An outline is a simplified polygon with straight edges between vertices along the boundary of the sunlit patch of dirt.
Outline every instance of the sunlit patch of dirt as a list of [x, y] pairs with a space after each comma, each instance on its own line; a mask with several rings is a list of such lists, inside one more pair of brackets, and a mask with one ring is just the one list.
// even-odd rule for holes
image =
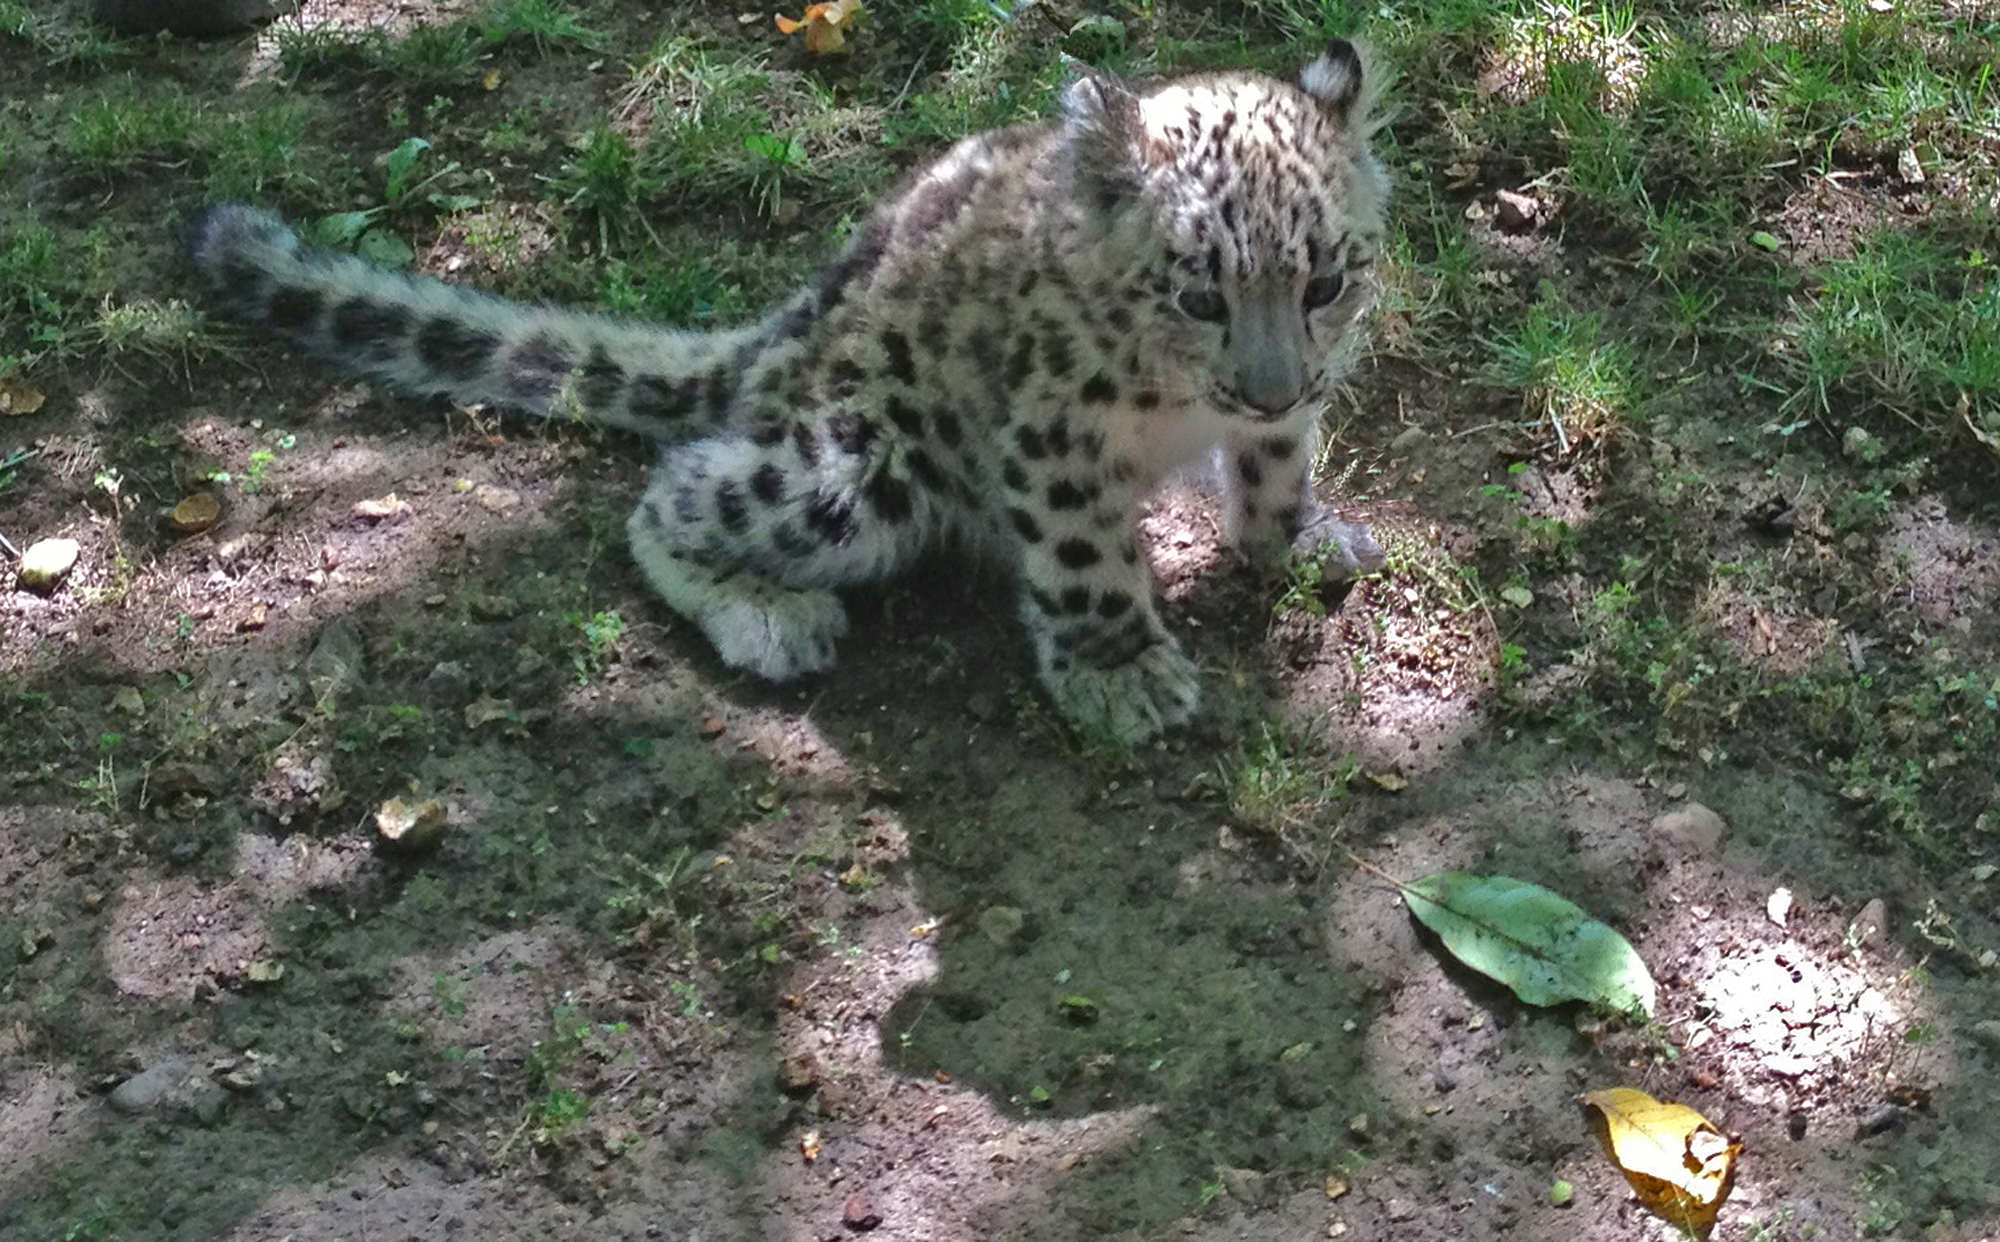
[[[1684, 957], [1680, 968], [1701, 979], [1698, 1003], [1705, 1012], [1687, 1038], [1687, 1050], [1714, 1057], [1730, 1079], [1732, 1088], [1750, 1102], [1796, 1104], [1854, 1090], [1856, 1081], [1899, 1075], [1919, 1084], [1935, 1081], [1935, 1068], [1905, 1038], [1910, 1016], [1889, 994], [1894, 982], [1861, 968], [1860, 954], [1844, 961], [1836, 945], [1807, 946], [1794, 938], [1745, 942], [1732, 933], [1704, 938], [1690, 961]], [[1714, 912], [1705, 908], [1692, 912], [1697, 920]]]
[[1895, 509], [1887, 520], [1887, 528], [1881, 540], [1878, 572], [1884, 582], [1897, 584], [1891, 597], [1907, 605], [1927, 624], [1939, 627], [1969, 620], [1968, 629], [1981, 629], [1990, 636], [2000, 625], [1994, 614], [2000, 609], [2000, 534], [1957, 517], [1939, 500], [1932, 498]]
[[138, 872], [117, 893], [103, 947], [107, 974], [121, 993], [142, 1000], [189, 999], [242, 985], [251, 967], [270, 947], [269, 933], [248, 892], [236, 885], [214, 886], [190, 876], [149, 876]]
[[323, 32], [335, 36], [375, 32], [399, 38], [420, 27], [442, 25], [461, 18], [477, 6], [473, 0], [306, 0], [293, 13], [282, 17], [257, 33], [237, 81], [238, 87], [280, 77], [282, 36], [302, 32]]
[[1836, 642], [1840, 627], [1834, 619], [1818, 616], [1781, 605], [1767, 604], [1740, 590], [1721, 585], [1711, 589], [1700, 609], [1716, 631], [1745, 665], [1763, 670], [1768, 677], [1779, 678], [1801, 675], [1820, 661]]
[[1360, 581], [1324, 621], [1304, 611], [1283, 612], [1273, 625], [1272, 646], [1287, 665], [1286, 712], [1375, 770], [1408, 774], [1432, 769], [1449, 760], [1483, 723], [1482, 704], [1500, 662], [1500, 640], [1493, 616], [1478, 595], [1467, 590], [1443, 544], [1442, 530], [1401, 506], [1377, 506], [1370, 510], [1378, 539], [1390, 550], [1399, 568]]
[[[30, 1180], [56, 1161], [89, 1125], [90, 1106], [65, 1073], [44, 1066], [17, 1077], [0, 1080], [0, 1198], [25, 1189]], [[10, 1059], [14, 1050], [6, 1049], [4, 1037], [0, 1037], [0, 1063]]]
[[1613, 109], [1628, 109], [1644, 82], [1648, 68], [1633, 27], [1618, 27], [1613, 10], [1598, 8], [1565, 11], [1560, 4], [1545, 0], [1539, 13], [1513, 20], [1481, 67], [1476, 81], [1480, 92], [1520, 106], [1547, 91], [1550, 67], [1559, 64], [1589, 64], [1604, 76], [1597, 97], [1601, 105]]
[[1795, 189], [1775, 213], [1774, 228], [1789, 244], [1791, 257], [1800, 265], [1809, 267], [1856, 256], [1861, 241], [1895, 216], [1890, 206], [1874, 195], [1846, 187], [1829, 178], [1814, 178]]
[[1219, 497], [1211, 484], [1184, 478], [1162, 488], [1152, 499], [1139, 522], [1140, 542], [1159, 582], [1163, 598], [1180, 602], [1196, 591], [1202, 577], [1221, 571], [1228, 561], [1221, 521]]

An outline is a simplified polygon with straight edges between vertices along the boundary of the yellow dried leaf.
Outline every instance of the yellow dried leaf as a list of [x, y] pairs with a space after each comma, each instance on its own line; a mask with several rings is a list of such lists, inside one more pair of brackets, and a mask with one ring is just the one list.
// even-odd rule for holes
[[780, 32], [789, 35], [803, 29], [806, 34], [806, 47], [809, 53], [822, 54], [843, 50], [847, 31], [853, 26], [862, 9], [861, 0], [827, 0], [807, 6], [800, 19], [793, 19], [781, 14], [774, 15], [774, 23]]
[[0, 414], [13, 415], [24, 415], [36, 413], [43, 406], [45, 399], [44, 393], [17, 375], [0, 376]]
[[446, 809], [438, 799], [426, 799], [413, 803], [392, 797], [381, 803], [374, 815], [377, 831], [384, 845], [410, 851], [423, 849], [435, 844], [446, 825], [447, 816]]
[[1628, 1088], [1613, 1088], [1580, 1095], [1598, 1140], [1613, 1163], [1623, 1172], [1643, 1205], [1657, 1215], [1701, 1237], [1706, 1237], [1730, 1188], [1734, 1159], [1741, 1148], [1695, 1110], [1683, 1104], [1660, 1102], [1644, 1092]]

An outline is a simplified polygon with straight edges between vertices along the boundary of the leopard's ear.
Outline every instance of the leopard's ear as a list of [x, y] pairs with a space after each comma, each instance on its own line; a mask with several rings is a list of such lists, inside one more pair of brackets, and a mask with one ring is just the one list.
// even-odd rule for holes
[[1107, 208], [1136, 194], [1148, 172], [1164, 163], [1170, 152], [1147, 131], [1139, 98], [1123, 81], [1113, 75], [1081, 66], [1061, 96], [1065, 140], [1079, 173], [1097, 188], [1102, 205]]
[[1298, 81], [1300, 87], [1344, 123], [1367, 114], [1372, 94], [1372, 74], [1366, 68], [1367, 57], [1363, 50], [1347, 40], [1336, 38], [1329, 41], [1322, 53], [1301, 69]]

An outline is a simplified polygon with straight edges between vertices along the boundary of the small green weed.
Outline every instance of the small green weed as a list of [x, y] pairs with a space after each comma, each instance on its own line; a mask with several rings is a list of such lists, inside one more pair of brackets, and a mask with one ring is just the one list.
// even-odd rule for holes
[[615, 611], [598, 611], [587, 618], [579, 613], [568, 614], [565, 621], [575, 629], [580, 640], [572, 654], [572, 662], [578, 684], [586, 684], [608, 665], [626, 628], [622, 616]]
[[1493, 382], [1521, 391], [1523, 410], [1534, 421], [1546, 423], [1560, 453], [1583, 444], [1603, 443], [1621, 431], [1635, 404], [1637, 365], [1630, 348], [1607, 335], [1600, 314], [1573, 310], [1545, 281], [1540, 295], [1516, 329], [1489, 342], [1494, 358], [1487, 371]]
[[[1323, 824], [1330, 808], [1342, 801], [1361, 766], [1350, 753], [1331, 754], [1292, 731], [1266, 723], [1221, 769], [1232, 816], [1246, 826], [1276, 836], [1296, 848], [1305, 845], [1314, 825]], [[1313, 842], [1316, 856], [1330, 840]]]

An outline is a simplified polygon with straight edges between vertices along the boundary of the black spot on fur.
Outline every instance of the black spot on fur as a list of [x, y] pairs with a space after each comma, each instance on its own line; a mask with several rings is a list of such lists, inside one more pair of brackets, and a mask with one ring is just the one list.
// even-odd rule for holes
[[470, 327], [448, 317], [440, 316], [427, 321], [415, 337], [416, 354], [424, 365], [448, 378], [467, 379], [474, 377], [483, 369], [499, 345], [499, 338], [495, 334]]
[[809, 469], [816, 467], [821, 458], [821, 448], [817, 435], [808, 424], [802, 422], [795, 425], [793, 429], [793, 437], [795, 450], [803, 466]]
[[773, 448], [784, 442], [790, 433], [787, 424], [776, 419], [765, 419], [751, 426], [746, 433], [752, 444], [760, 448]]
[[747, 507], [741, 490], [734, 480], [724, 480], [716, 487], [715, 500], [718, 517], [726, 531], [741, 534], [748, 526]]
[[1134, 603], [1133, 597], [1124, 591], [1113, 589], [1103, 593], [1097, 605], [1097, 614], [1107, 620], [1115, 619], [1132, 607]]
[[929, 454], [920, 449], [914, 449], [907, 454], [906, 460], [911, 472], [922, 486], [934, 492], [942, 490], [946, 485], [946, 477]]
[[691, 412], [695, 386], [691, 380], [671, 381], [656, 375], [640, 375], [633, 377], [628, 398], [628, 407], [634, 415], [643, 419], [674, 420], [686, 418]]
[[1289, 535], [1295, 535], [1300, 531], [1303, 515], [1302, 506], [1295, 504], [1281, 508], [1278, 512], [1277, 517], [1281, 528]]
[[322, 296], [314, 290], [299, 287], [281, 286], [273, 291], [265, 309], [265, 319], [274, 327], [281, 331], [296, 333], [309, 329], [322, 310]]
[[954, 414], [945, 410], [936, 410], [932, 416], [932, 427], [939, 441], [948, 447], [955, 448], [960, 445], [963, 439], [963, 430], [959, 418]]
[[876, 477], [868, 487], [868, 497], [878, 518], [888, 523], [899, 524], [908, 520], [913, 514], [913, 503], [910, 488], [903, 480], [885, 472]]
[[1048, 331], [1044, 339], [1044, 350], [1047, 369], [1057, 379], [1066, 378], [1074, 368], [1074, 357], [1071, 342], [1065, 330], [1057, 328]]
[[703, 516], [696, 494], [690, 486], [682, 486], [676, 489], [673, 500], [673, 512], [680, 525], [694, 525], [699, 523]]
[[1048, 446], [1041, 434], [1031, 427], [1024, 425], [1017, 428], [1016, 439], [1023, 456], [1030, 460], [1039, 460], [1046, 457], [1049, 451]]
[[1005, 374], [1005, 386], [1010, 389], [1019, 388], [1032, 372], [1034, 341], [1032, 336], [1024, 333], [1017, 340], [1013, 351], [1007, 363]]
[[1149, 411], [1159, 407], [1162, 398], [1158, 392], [1150, 390], [1138, 392], [1134, 398], [1134, 404], [1140, 411]]
[[341, 303], [334, 309], [331, 320], [331, 332], [336, 345], [366, 357], [381, 357], [391, 353], [409, 327], [410, 315], [399, 307], [377, 305], [358, 298]]
[[1262, 465], [1255, 454], [1249, 451], [1244, 451], [1238, 456], [1237, 467], [1239, 475], [1247, 486], [1254, 488], [1260, 486], [1263, 480], [1263, 470]]
[[809, 539], [790, 522], [783, 522], [775, 526], [770, 533], [772, 544], [783, 554], [794, 557], [803, 557], [817, 550], [817, 545]]
[[1114, 401], [1118, 395], [1116, 385], [1106, 376], [1100, 372], [1084, 383], [1080, 391], [1081, 398], [1085, 403], [1105, 404]]
[[1063, 612], [1073, 615], [1082, 615], [1090, 610], [1090, 590], [1082, 585], [1074, 585], [1063, 590], [1061, 598]]
[[767, 505], [776, 505], [782, 501], [786, 492], [784, 471], [775, 463], [765, 462], [753, 473], [750, 480], [751, 492], [758, 500]]
[[850, 541], [857, 531], [851, 501], [845, 497], [822, 488], [815, 493], [807, 505], [804, 516], [807, 528], [829, 544], [842, 545]]
[[265, 281], [265, 272], [242, 258], [230, 258], [220, 263], [212, 272], [212, 283], [217, 292], [227, 297], [244, 297], [261, 288]]
[[731, 373], [727, 369], [719, 368], [702, 377], [700, 383], [701, 398], [706, 407], [706, 413], [711, 420], [720, 419], [728, 410], [733, 392]]
[[1133, 330], [1134, 323], [1131, 313], [1125, 306], [1114, 303], [1106, 312], [1106, 322], [1116, 333], [1127, 334]]
[[972, 168], [959, 168], [950, 179], [924, 179], [911, 191], [903, 217], [903, 239], [912, 241], [923, 238], [954, 217], [971, 198], [980, 181], [980, 174]]
[[[881, 262], [890, 241], [890, 230], [886, 223], [878, 219], [857, 233], [843, 251], [823, 269], [814, 290], [813, 304], [804, 318], [806, 323], [839, 305], [847, 296], [853, 284], [872, 272]], [[787, 335], [803, 334], [803, 325]]]
[[1070, 569], [1084, 569], [1099, 563], [1102, 558], [1101, 552], [1095, 544], [1080, 538], [1069, 538], [1059, 542], [1055, 549], [1057, 558], [1061, 564]]
[[581, 371], [577, 397], [587, 410], [604, 410], [614, 405], [624, 386], [625, 372], [601, 346], [594, 346]]
[[852, 359], [842, 358], [832, 364], [828, 371], [828, 376], [835, 399], [843, 399], [851, 397], [857, 392], [866, 377], [864, 371]]
[[1068, 456], [1072, 448], [1069, 425], [1066, 416], [1059, 416], [1050, 423], [1044, 434], [1044, 438], [1049, 455], [1060, 458]]
[[890, 396], [886, 403], [885, 410], [892, 422], [906, 435], [914, 438], [922, 436], [924, 431], [924, 420], [920, 411], [898, 396]]
[[1025, 542], [1032, 544], [1042, 542], [1043, 532], [1032, 515], [1020, 508], [1009, 507], [1008, 514], [1017, 532]]
[[861, 453], [876, 437], [877, 431], [874, 426], [851, 412], [842, 411], [827, 420], [826, 429], [829, 437], [840, 451], [852, 455]]
[[1299, 446], [1298, 439], [1284, 436], [1273, 436], [1262, 441], [1261, 447], [1266, 456], [1275, 462], [1282, 462], [1290, 459]]
[[1001, 480], [1008, 489], [1015, 492], [1026, 492], [1029, 487], [1029, 479], [1020, 461], [1010, 458], [1003, 462], [1001, 470]]
[[1096, 495], [1097, 489], [1094, 485], [1087, 489], [1078, 485], [1066, 477], [1051, 484], [1047, 492], [1047, 502], [1051, 509], [1061, 511], [1077, 510], [1086, 506]]
[[914, 362], [908, 338], [902, 332], [892, 329], [886, 329], [881, 333], [880, 342], [886, 357], [887, 375], [903, 384], [915, 384]]
[[538, 334], [525, 341], [510, 353], [504, 367], [505, 381], [510, 391], [520, 398], [536, 400], [548, 397], [558, 389], [573, 365], [571, 358], [555, 340], [544, 334]]

